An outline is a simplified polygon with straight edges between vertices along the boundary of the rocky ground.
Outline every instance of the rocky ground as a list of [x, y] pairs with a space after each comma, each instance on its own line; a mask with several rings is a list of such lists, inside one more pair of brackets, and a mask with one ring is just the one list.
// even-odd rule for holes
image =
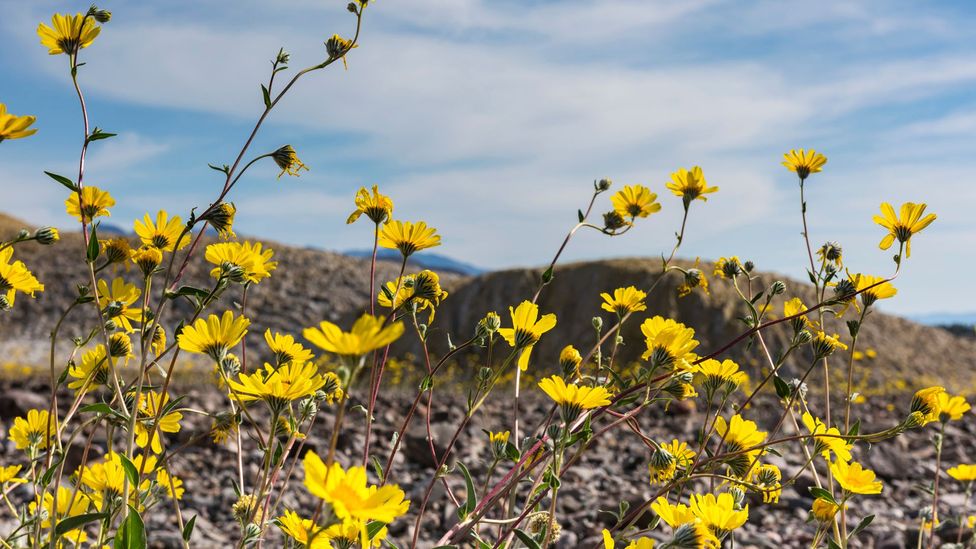
[[[610, 513], [622, 500], [637, 506], [655, 493], [647, 479], [648, 451], [634, 434], [618, 432], [599, 440], [588, 455], [566, 475], [559, 499], [562, 533], [558, 547], [591, 547], [600, 542], [599, 531], [614, 522]], [[861, 444], [858, 457], [877, 472], [885, 484], [884, 495], [861, 497], [851, 505], [850, 513], [857, 519], [870, 513], [878, 517], [855, 546], [885, 548], [915, 547], [919, 523], [915, 517], [929, 499], [921, 489], [931, 481], [935, 469], [931, 427], [868, 448]], [[238, 540], [238, 529], [230, 510], [236, 498], [233, 487], [235, 450], [234, 445], [214, 446], [206, 435], [210, 426], [208, 418], [187, 414], [182, 431], [171, 438], [171, 445], [189, 444], [172, 463], [172, 470], [186, 482], [183, 516], [197, 516], [192, 548], [227, 547]], [[809, 547], [813, 528], [804, 522], [812, 499], [806, 488], [811, 484], [805, 477], [784, 489], [780, 503], [767, 506], [751, 499], [749, 523], [736, 534], [735, 547], [780, 548]], [[390, 526], [390, 533], [401, 547], [408, 546], [415, 513], [433, 468], [421, 412], [406, 435], [391, 478], [405, 490], [413, 503], [410, 516]], [[481, 429], [510, 423], [512, 399], [499, 391], [477, 423], [469, 427], [456, 456], [471, 469], [475, 479], [484, 479], [489, 449]], [[704, 417], [689, 406], [672, 406], [666, 414], [660, 409], [647, 412], [639, 418], [645, 433], [655, 438], [691, 440]], [[976, 461], [976, 421], [970, 413], [966, 421], [950, 423], [944, 457], [945, 465]], [[0, 396], [0, 421], [6, 431], [13, 417], [30, 407], [44, 406], [43, 387], [8, 383]], [[440, 447], [449, 439], [461, 417], [454, 390], [439, 389], [430, 420], [435, 443]], [[413, 395], [380, 399], [377, 416], [376, 455], [386, 456], [393, 427], [401, 422]], [[453, 506], [445, 507], [445, 490], [439, 483], [434, 490], [434, 504], [421, 525], [421, 547], [428, 547], [456, 520]], [[149, 544], [154, 547], [179, 547], [179, 535], [171, 506], [155, 507], [148, 519], [153, 529]], [[348, 418], [347, 429], [339, 441], [340, 461], [346, 465], [362, 459], [363, 414], [354, 412]], [[864, 405], [862, 433], [883, 429], [899, 421], [900, 412], [889, 412], [884, 404]], [[221, 395], [198, 384], [187, 389], [187, 406], [208, 410], [221, 409]], [[283, 505], [309, 514], [315, 501], [303, 491], [299, 466]], [[957, 513], [964, 501], [959, 485], [943, 479], [942, 513]], [[544, 400], [529, 398], [522, 403], [523, 425], [537, 425], [550, 409]], [[332, 419], [329, 410], [322, 410], [323, 418], [303, 448], [325, 452], [327, 428]], [[784, 458], [768, 457], [790, 476], [802, 465], [797, 448], [781, 447]], [[771, 402], [746, 412], [768, 428], [778, 416]], [[246, 478], [257, 475], [258, 449], [245, 441]], [[22, 456], [8, 439], [0, 443], [0, 463], [14, 463]], [[463, 498], [463, 480], [458, 473], [447, 477], [452, 490]], [[11, 495], [22, 502], [30, 490], [25, 485]], [[909, 398], [893, 399], [897, 411], [906, 410]], [[275, 531], [265, 546], [278, 547], [282, 542]], [[945, 535], [955, 537], [950, 527]]]

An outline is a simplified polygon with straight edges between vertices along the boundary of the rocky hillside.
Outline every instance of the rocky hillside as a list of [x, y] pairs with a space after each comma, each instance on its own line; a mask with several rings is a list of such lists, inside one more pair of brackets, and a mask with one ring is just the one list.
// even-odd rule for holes
[[[249, 342], [258, 343], [265, 328], [295, 333], [324, 319], [348, 323], [366, 307], [369, 261], [338, 254], [271, 243], [279, 267], [272, 277], [248, 291], [247, 309], [253, 323]], [[904, 379], [910, 388], [936, 380], [959, 392], [976, 389], [976, 340], [955, 336], [945, 330], [928, 327], [894, 316], [874, 313], [862, 329], [862, 348], [875, 348], [879, 356], [869, 364], [875, 387], [884, 389]], [[649, 287], [659, 275], [660, 261], [641, 257], [561, 265], [540, 299], [541, 311], [556, 313], [559, 325], [543, 338], [534, 355], [540, 368], [553, 369], [560, 347], [569, 342], [584, 350], [596, 340], [590, 319], [599, 314], [610, 327], [613, 315], [601, 310], [599, 293], [621, 286]], [[66, 234], [54, 248], [43, 248], [32, 243], [17, 247], [17, 258], [24, 260], [47, 287], [35, 300], [21, 299], [13, 310], [0, 314], [0, 350], [10, 362], [41, 363], [46, 355], [44, 342], [59, 313], [74, 295], [76, 283], [85, 282], [80, 234]], [[507, 308], [531, 296], [538, 284], [539, 270], [513, 269], [472, 277], [442, 275], [442, 283], [452, 293], [439, 310], [431, 341], [435, 350], [444, 350], [448, 333], [455, 342], [466, 338], [486, 311], [498, 311], [508, 324]], [[697, 291], [684, 298], [676, 297], [677, 276], [671, 276], [660, 282], [648, 300], [646, 316], [659, 315], [675, 318], [694, 328], [702, 353], [716, 349], [745, 329], [738, 319], [744, 312], [733, 289], [724, 281], [712, 280], [709, 296]], [[644, 314], [631, 321], [622, 332], [625, 343], [618, 354], [623, 361], [636, 360], [644, 348], [639, 326]], [[753, 284], [753, 292], [777, 279], [787, 282], [786, 297], [799, 296], [807, 303], [814, 303], [811, 286], [763, 272]], [[744, 342], [731, 350], [729, 356], [755, 368], [760, 364], [759, 346]], [[785, 346], [789, 330], [784, 326], [771, 329], [764, 339], [773, 353]], [[210, 266], [201, 258], [190, 267], [187, 282], [205, 286]], [[0, 235], [14, 234], [24, 223], [0, 215]], [[378, 268], [378, 280], [389, 280], [395, 276], [399, 265], [382, 261]], [[840, 320], [827, 327], [846, 336], [846, 328]], [[240, 300], [239, 292], [228, 292], [224, 300]], [[776, 298], [775, 313], [782, 313], [782, 299]], [[403, 345], [401, 352], [415, 349]], [[88, 309], [73, 314], [91, 314]]]

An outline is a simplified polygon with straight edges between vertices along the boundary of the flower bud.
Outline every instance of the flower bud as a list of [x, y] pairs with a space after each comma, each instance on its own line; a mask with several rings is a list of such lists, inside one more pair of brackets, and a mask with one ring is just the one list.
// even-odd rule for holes
[[603, 324], [603, 322], [602, 317], [596, 316], [592, 318], [592, 324], [594, 328], [598, 333], [602, 332]]
[[39, 244], [46, 245], [50, 245], [59, 241], [60, 237], [58, 229], [51, 227], [42, 227], [35, 232], [34, 238]]
[[777, 280], [772, 283], [769, 291], [771, 295], [779, 295], [784, 293], [786, 289], [786, 284], [782, 281]]
[[605, 177], [598, 180], [594, 181], [594, 187], [597, 192], [603, 192], [608, 190], [612, 185], [612, 181], [609, 177]]

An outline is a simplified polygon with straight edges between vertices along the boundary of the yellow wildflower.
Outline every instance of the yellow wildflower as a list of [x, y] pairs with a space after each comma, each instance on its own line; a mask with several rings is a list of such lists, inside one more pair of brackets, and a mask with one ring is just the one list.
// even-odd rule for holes
[[523, 371], [527, 369], [532, 350], [543, 334], [555, 327], [557, 322], [556, 315], [551, 313], [539, 317], [539, 309], [537, 305], [528, 301], [524, 301], [516, 308], [509, 307], [513, 324], [513, 328], [502, 328], [498, 330], [499, 335], [505, 339], [507, 343], [519, 352], [518, 361], [519, 368]]
[[906, 247], [905, 256], [910, 258], [911, 244], [911, 237], [919, 232], [936, 220], [936, 215], [932, 214], [922, 217], [926, 208], [924, 203], [918, 204], [910, 202], [902, 204], [899, 214], [895, 214], [894, 208], [888, 202], [881, 203], [882, 216], [874, 215], [873, 221], [890, 231], [881, 241], [879, 245], [880, 249], [888, 250], [896, 239]]
[[33, 116], [19, 116], [8, 113], [6, 105], [0, 102], [0, 141], [24, 138], [36, 133], [37, 129], [28, 129], [37, 119]]

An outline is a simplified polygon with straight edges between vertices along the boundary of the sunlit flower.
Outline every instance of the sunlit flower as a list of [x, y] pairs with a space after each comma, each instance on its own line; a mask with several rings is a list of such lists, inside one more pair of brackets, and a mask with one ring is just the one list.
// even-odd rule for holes
[[14, 423], [8, 433], [10, 439], [14, 442], [17, 449], [22, 450], [32, 448], [43, 449], [47, 447], [49, 437], [56, 432], [56, 422], [52, 421], [47, 410], [39, 409], [30, 409], [24, 417], [18, 417], [14, 419]]
[[735, 500], [731, 494], [724, 492], [717, 496], [713, 494], [698, 495], [694, 493], [690, 498], [690, 507], [693, 514], [707, 526], [715, 535], [720, 537], [742, 526], [748, 518], [748, 505], [744, 506], [741, 510], [737, 510]]
[[99, 305], [106, 317], [113, 319], [121, 328], [130, 333], [134, 331], [133, 323], [141, 323], [145, 314], [141, 307], [132, 307], [140, 298], [142, 291], [133, 284], [127, 282], [121, 278], [114, 278], [110, 287], [105, 279], [98, 280]]
[[805, 412], [802, 417], [803, 423], [814, 437], [815, 445], [815, 452], [820, 453], [825, 460], [830, 460], [831, 451], [837, 459], [847, 462], [851, 460], [851, 451], [853, 444], [849, 443], [846, 439], [842, 437], [840, 431], [835, 427], [828, 427], [818, 418], [813, 417], [809, 412]]
[[891, 298], [897, 294], [897, 289], [883, 277], [861, 274], [852, 274], [848, 272], [848, 278], [852, 285], [855, 291], [859, 292], [860, 297], [865, 306], [869, 306], [875, 303], [877, 300]]
[[706, 394], [711, 394], [721, 388], [728, 392], [733, 391], [748, 381], [748, 375], [739, 369], [739, 365], [733, 361], [728, 359], [720, 361], [713, 359], [708, 359], [692, 366], [690, 370], [696, 374], [696, 382], [705, 390]]
[[8, 113], [6, 105], [0, 102], [0, 141], [16, 139], [27, 137], [36, 133], [37, 129], [28, 129], [36, 120], [36, 116], [19, 116]]
[[946, 392], [944, 388], [940, 386], [934, 386], [918, 390], [913, 397], [911, 404], [910, 412], [918, 417], [920, 421], [919, 426], [925, 425], [931, 422], [939, 420], [942, 411], [941, 406], [942, 395]]
[[300, 170], [308, 171], [308, 167], [299, 159], [295, 150], [291, 145], [285, 145], [275, 151], [272, 155], [273, 160], [281, 170], [278, 176], [278, 179], [285, 174], [296, 177], [300, 175]]
[[679, 469], [683, 469], [691, 465], [695, 455], [685, 442], [675, 439], [669, 443], [659, 444], [657, 449], [652, 453], [649, 463], [649, 468], [652, 481], [660, 483], [672, 480]]
[[647, 308], [644, 302], [647, 294], [633, 286], [615, 289], [612, 296], [605, 292], [599, 295], [604, 301], [601, 306], [603, 310], [616, 313], [620, 317], [627, 314], [646, 310]]
[[650, 359], [653, 366], [670, 366], [686, 361], [694, 360], [693, 350], [698, 346], [699, 342], [694, 339], [694, 330], [671, 319], [665, 319], [659, 315], [644, 321], [641, 326], [641, 332], [645, 337], [647, 350], [643, 353], [642, 358], [646, 360]]
[[754, 467], [751, 473], [752, 481], [758, 488], [762, 495], [763, 503], [777, 503], [781, 497], [782, 491], [782, 475], [780, 470], [776, 465], [770, 464], [764, 464], [758, 467]]
[[378, 186], [374, 185], [372, 188], [372, 196], [364, 186], [359, 190], [355, 198], [356, 210], [349, 215], [346, 222], [349, 224], [354, 223], [360, 216], [364, 214], [375, 223], [378, 224], [391, 218], [394, 206], [391, 198], [378, 192]]
[[333, 34], [325, 43], [326, 49], [330, 59], [337, 59], [341, 58], [346, 69], [347, 67], [346, 54], [352, 49], [358, 47], [350, 40], [344, 38], [337, 34]]
[[250, 324], [250, 320], [242, 316], [235, 317], [232, 311], [225, 311], [221, 317], [212, 314], [206, 319], [198, 319], [191, 325], [184, 328], [177, 338], [179, 347], [187, 352], [206, 354], [218, 362], [223, 359], [227, 352], [241, 341], [247, 332], [247, 328]]
[[557, 322], [556, 315], [551, 313], [539, 317], [539, 309], [537, 305], [528, 301], [524, 301], [516, 308], [509, 307], [513, 324], [513, 328], [502, 328], [498, 330], [499, 335], [505, 339], [507, 343], [519, 352], [518, 363], [519, 368], [523, 371], [527, 369], [532, 350], [543, 334], [555, 327]]
[[[150, 445], [152, 451], [158, 454], [162, 452], [160, 432], [175, 433], [180, 431], [181, 427], [180, 422], [183, 416], [181, 412], [172, 407], [168, 406], [169, 400], [168, 394], [151, 390], [143, 393], [140, 397], [138, 409], [138, 419], [135, 424], [135, 441], [138, 446], [143, 447]], [[150, 442], [149, 432], [154, 431]], [[157, 423], [155, 418], [161, 414]], [[155, 422], [156, 428], [152, 429]]]
[[723, 416], [716, 417], [714, 426], [716, 433], [724, 442], [724, 452], [731, 455], [725, 461], [736, 476], [743, 477], [749, 470], [756, 459], [762, 454], [763, 450], [757, 447], [765, 441], [766, 433], [759, 430], [755, 422], [746, 420], [736, 413], [728, 423]]
[[162, 253], [159, 249], [152, 247], [144, 246], [132, 253], [131, 257], [134, 264], [136, 264], [145, 277], [151, 276], [162, 262]]
[[18, 260], [11, 262], [14, 247], [8, 247], [0, 251], [0, 296], [6, 300], [6, 307], [13, 307], [17, 291], [33, 297], [35, 293], [44, 291], [44, 287], [28, 269], [24, 263]]
[[651, 192], [647, 187], [640, 185], [629, 185], [624, 187], [610, 198], [615, 210], [623, 217], [633, 219], [638, 217], [645, 218], [651, 214], [660, 211], [661, 205], [656, 202], [657, 195]]
[[269, 277], [279, 264], [271, 259], [274, 253], [271, 248], [264, 249], [262, 243], [258, 242], [253, 243], [246, 241], [242, 242], [223, 242], [207, 245], [205, 259], [216, 266], [210, 273], [212, 277], [216, 279], [222, 276], [232, 276], [235, 268], [240, 270], [239, 274], [242, 280], [253, 283], [257, 283]]
[[831, 263], [838, 268], [843, 266], [843, 251], [841, 246], [835, 242], [827, 242], [820, 247], [816, 252], [822, 264]]
[[879, 245], [880, 249], [888, 250], [896, 239], [905, 246], [905, 256], [910, 258], [911, 244], [911, 237], [919, 232], [936, 220], [936, 215], [932, 214], [922, 217], [927, 205], [909, 202], [902, 204], [898, 216], [891, 204], [884, 202], [881, 206], [882, 216], [873, 215], [873, 221], [890, 231], [881, 241]]
[[313, 353], [295, 340], [293, 336], [289, 334], [284, 334], [277, 332], [272, 333], [270, 329], [267, 329], [264, 335], [265, 341], [270, 351], [274, 353], [276, 365], [280, 366], [292, 362], [310, 362], [313, 358]]
[[22, 468], [22, 465], [11, 465], [0, 467], [0, 490], [7, 484], [24, 484], [28, 480], [17, 476]]
[[784, 154], [784, 161], [781, 163], [789, 170], [796, 173], [801, 180], [805, 180], [810, 174], [820, 172], [823, 166], [827, 163], [827, 159], [823, 154], [819, 153], [814, 150], [795, 149]]
[[384, 318], [364, 314], [354, 323], [350, 332], [344, 332], [336, 325], [328, 321], [322, 321], [318, 327], [305, 328], [302, 335], [310, 342], [328, 352], [349, 358], [355, 358], [390, 344], [398, 339], [404, 331], [404, 325], [399, 321], [384, 325]]
[[69, 369], [69, 376], [76, 379], [68, 384], [69, 388], [77, 390], [87, 386], [93, 385], [98, 386], [107, 384], [109, 378], [110, 366], [105, 353], [105, 345], [99, 344], [95, 348], [85, 352], [83, 356], [80, 364], [72, 365]]
[[377, 295], [377, 301], [380, 306], [398, 309], [405, 306], [409, 309], [411, 305], [416, 305], [416, 311], [430, 310], [428, 324], [433, 322], [436, 310], [442, 300], [447, 298], [448, 292], [441, 288], [439, 274], [429, 270], [423, 270], [418, 273], [404, 276], [383, 285]]
[[539, 386], [556, 404], [560, 406], [563, 413], [564, 420], [569, 421], [577, 416], [583, 410], [587, 410], [610, 404], [610, 393], [603, 387], [590, 387], [573, 384], [568, 384], [560, 377], [554, 375], [539, 382]]
[[109, 208], [115, 205], [115, 199], [107, 192], [93, 186], [85, 186], [81, 191], [81, 198], [79, 202], [79, 192], [72, 192], [65, 202], [66, 210], [68, 214], [85, 223], [90, 223], [95, 217], [106, 216], [110, 216]]
[[111, 264], [125, 264], [128, 270], [128, 261], [132, 258], [133, 252], [129, 239], [125, 237], [117, 237], [110, 239], [100, 241], [102, 256]]
[[159, 468], [156, 472], [156, 483], [163, 488], [163, 490], [167, 497], [174, 500], [181, 500], [185, 491], [182, 479], [176, 476], [171, 474], [163, 468]]
[[[54, 491], [45, 491], [42, 506], [44, 513], [38, 513], [37, 500], [30, 502], [28, 509], [31, 515], [39, 515], [42, 519], [41, 524], [42, 528], [51, 528], [51, 519], [58, 523], [67, 518], [82, 515], [88, 511], [92, 502], [85, 494], [78, 492], [66, 486], [58, 486], [57, 491], [57, 509], [54, 508]], [[78, 529], [73, 529], [65, 536], [73, 540], [84, 539], [79, 537], [85, 531]]]
[[168, 213], [164, 210], [160, 210], [157, 214], [155, 222], [147, 212], [142, 221], [138, 220], [134, 221], [134, 230], [144, 245], [159, 249], [164, 252], [178, 251], [190, 243], [190, 233], [183, 234], [184, 226], [180, 217], [176, 216], [169, 217]]
[[737, 256], [730, 256], [729, 258], [721, 257], [715, 263], [712, 275], [727, 279], [732, 279], [744, 273], [745, 270], [743, 265]]
[[835, 516], [840, 509], [840, 505], [822, 498], [816, 498], [812, 505], [811, 513], [816, 520], [822, 523], [832, 522]]
[[300, 544], [300, 546], [309, 549], [331, 549], [332, 546], [324, 534], [319, 532], [320, 528], [311, 520], [302, 518], [294, 511], [286, 510], [284, 514], [275, 521], [283, 533]]
[[718, 549], [721, 545], [720, 541], [703, 522], [698, 520], [680, 525], [674, 529], [674, 534], [667, 546], [673, 548], [706, 549]]
[[567, 345], [560, 351], [559, 360], [560, 367], [564, 375], [577, 375], [579, 372], [579, 368], [582, 362], [582, 357], [578, 350], [573, 345]]
[[232, 203], [221, 202], [200, 218], [201, 219], [208, 222], [217, 232], [220, 237], [225, 239], [232, 238], [236, 236], [233, 230], [233, 225], [237, 210], [235, 205]]
[[962, 482], [969, 482], [976, 481], [976, 464], [961, 464], [950, 468], [947, 471], [950, 477]]
[[698, 268], [700, 264], [700, 258], [696, 258], [694, 266], [691, 268], [683, 271], [683, 282], [676, 289], [678, 297], [684, 297], [690, 294], [694, 288], [701, 288], [706, 295], [710, 295], [708, 280], [703, 271]]
[[49, 49], [49, 54], [54, 55], [63, 53], [71, 55], [76, 53], [80, 49], [88, 47], [100, 33], [100, 28], [93, 17], [79, 13], [74, 15], [64, 14], [53, 14], [51, 21], [53, 26], [49, 27], [43, 23], [39, 24], [37, 31], [43, 46]]
[[665, 497], [658, 497], [651, 505], [651, 509], [655, 511], [661, 520], [673, 528], [677, 528], [681, 525], [696, 521], [696, 516], [688, 506], [683, 504], [670, 504]]
[[314, 451], [308, 451], [304, 457], [305, 485], [311, 494], [331, 504], [334, 515], [341, 520], [377, 521], [388, 524], [405, 514], [409, 508], [410, 502], [404, 499], [405, 494], [399, 487], [392, 485], [368, 485], [365, 467], [351, 467], [346, 471], [337, 462], [327, 466]]
[[829, 466], [834, 478], [842, 488], [851, 493], [868, 495], [873, 494], [881, 494], [883, 486], [881, 481], [875, 479], [875, 473], [869, 469], [865, 469], [857, 462], [848, 463], [842, 460], [837, 460]]
[[324, 384], [324, 379], [318, 372], [317, 366], [310, 362], [290, 362], [277, 367], [266, 363], [263, 370], [260, 369], [251, 374], [241, 373], [238, 380], [230, 380], [228, 384], [236, 398], [244, 402], [256, 400], [263, 400], [273, 409], [280, 409], [289, 402], [313, 395]]
[[830, 335], [822, 331], [817, 331], [811, 343], [815, 354], [820, 358], [828, 356], [838, 349], [847, 350], [848, 346], [840, 341], [838, 334]]
[[[346, 547], [351, 548], [357, 545], [364, 549], [377, 549], [382, 546], [389, 532], [385, 526], [375, 529], [375, 523], [372, 529], [368, 521], [348, 519], [330, 526], [323, 532], [322, 537], [332, 543], [332, 547], [339, 548]], [[370, 537], [371, 531], [376, 532]]]
[[[79, 470], [78, 477], [82, 485], [89, 489], [88, 494], [96, 508], [104, 510], [103, 503], [113, 501], [122, 497], [126, 480], [125, 468], [119, 454], [112, 452], [105, 455], [103, 460], [90, 464]], [[137, 471], [142, 471], [147, 475], [155, 471], [157, 460], [156, 456], [150, 456], [143, 467], [144, 456], [140, 453], [131, 460]], [[136, 504], [137, 508], [142, 506], [139, 502], [139, 492], [147, 490], [150, 486], [150, 480], [144, 479], [137, 490], [131, 490], [130, 495], [130, 504]]]
[[945, 392], [938, 394], [938, 401], [940, 412], [940, 421], [946, 422], [950, 420], [957, 421], [962, 419], [963, 415], [971, 409], [970, 405], [963, 396], [953, 396]]
[[795, 332], [797, 332], [806, 327], [815, 327], [816, 323], [811, 321], [806, 314], [800, 314], [808, 310], [808, 308], [799, 297], [794, 297], [784, 303], [784, 317], [788, 318], [796, 316], [791, 322]]
[[674, 195], [682, 197], [684, 203], [686, 208], [695, 199], [707, 201], [705, 194], [713, 193], [719, 190], [718, 186], [712, 187], [708, 187], [701, 168], [696, 166], [689, 171], [684, 168], [680, 168], [675, 172], [671, 174], [671, 182], [665, 186], [671, 190]]
[[378, 245], [383, 248], [398, 249], [405, 258], [418, 251], [429, 248], [439, 246], [441, 242], [441, 238], [433, 227], [428, 227], [424, 221], [414, 222], [403, 222], [396, 220], [389, 220], [381, 229], [379, 234]]

